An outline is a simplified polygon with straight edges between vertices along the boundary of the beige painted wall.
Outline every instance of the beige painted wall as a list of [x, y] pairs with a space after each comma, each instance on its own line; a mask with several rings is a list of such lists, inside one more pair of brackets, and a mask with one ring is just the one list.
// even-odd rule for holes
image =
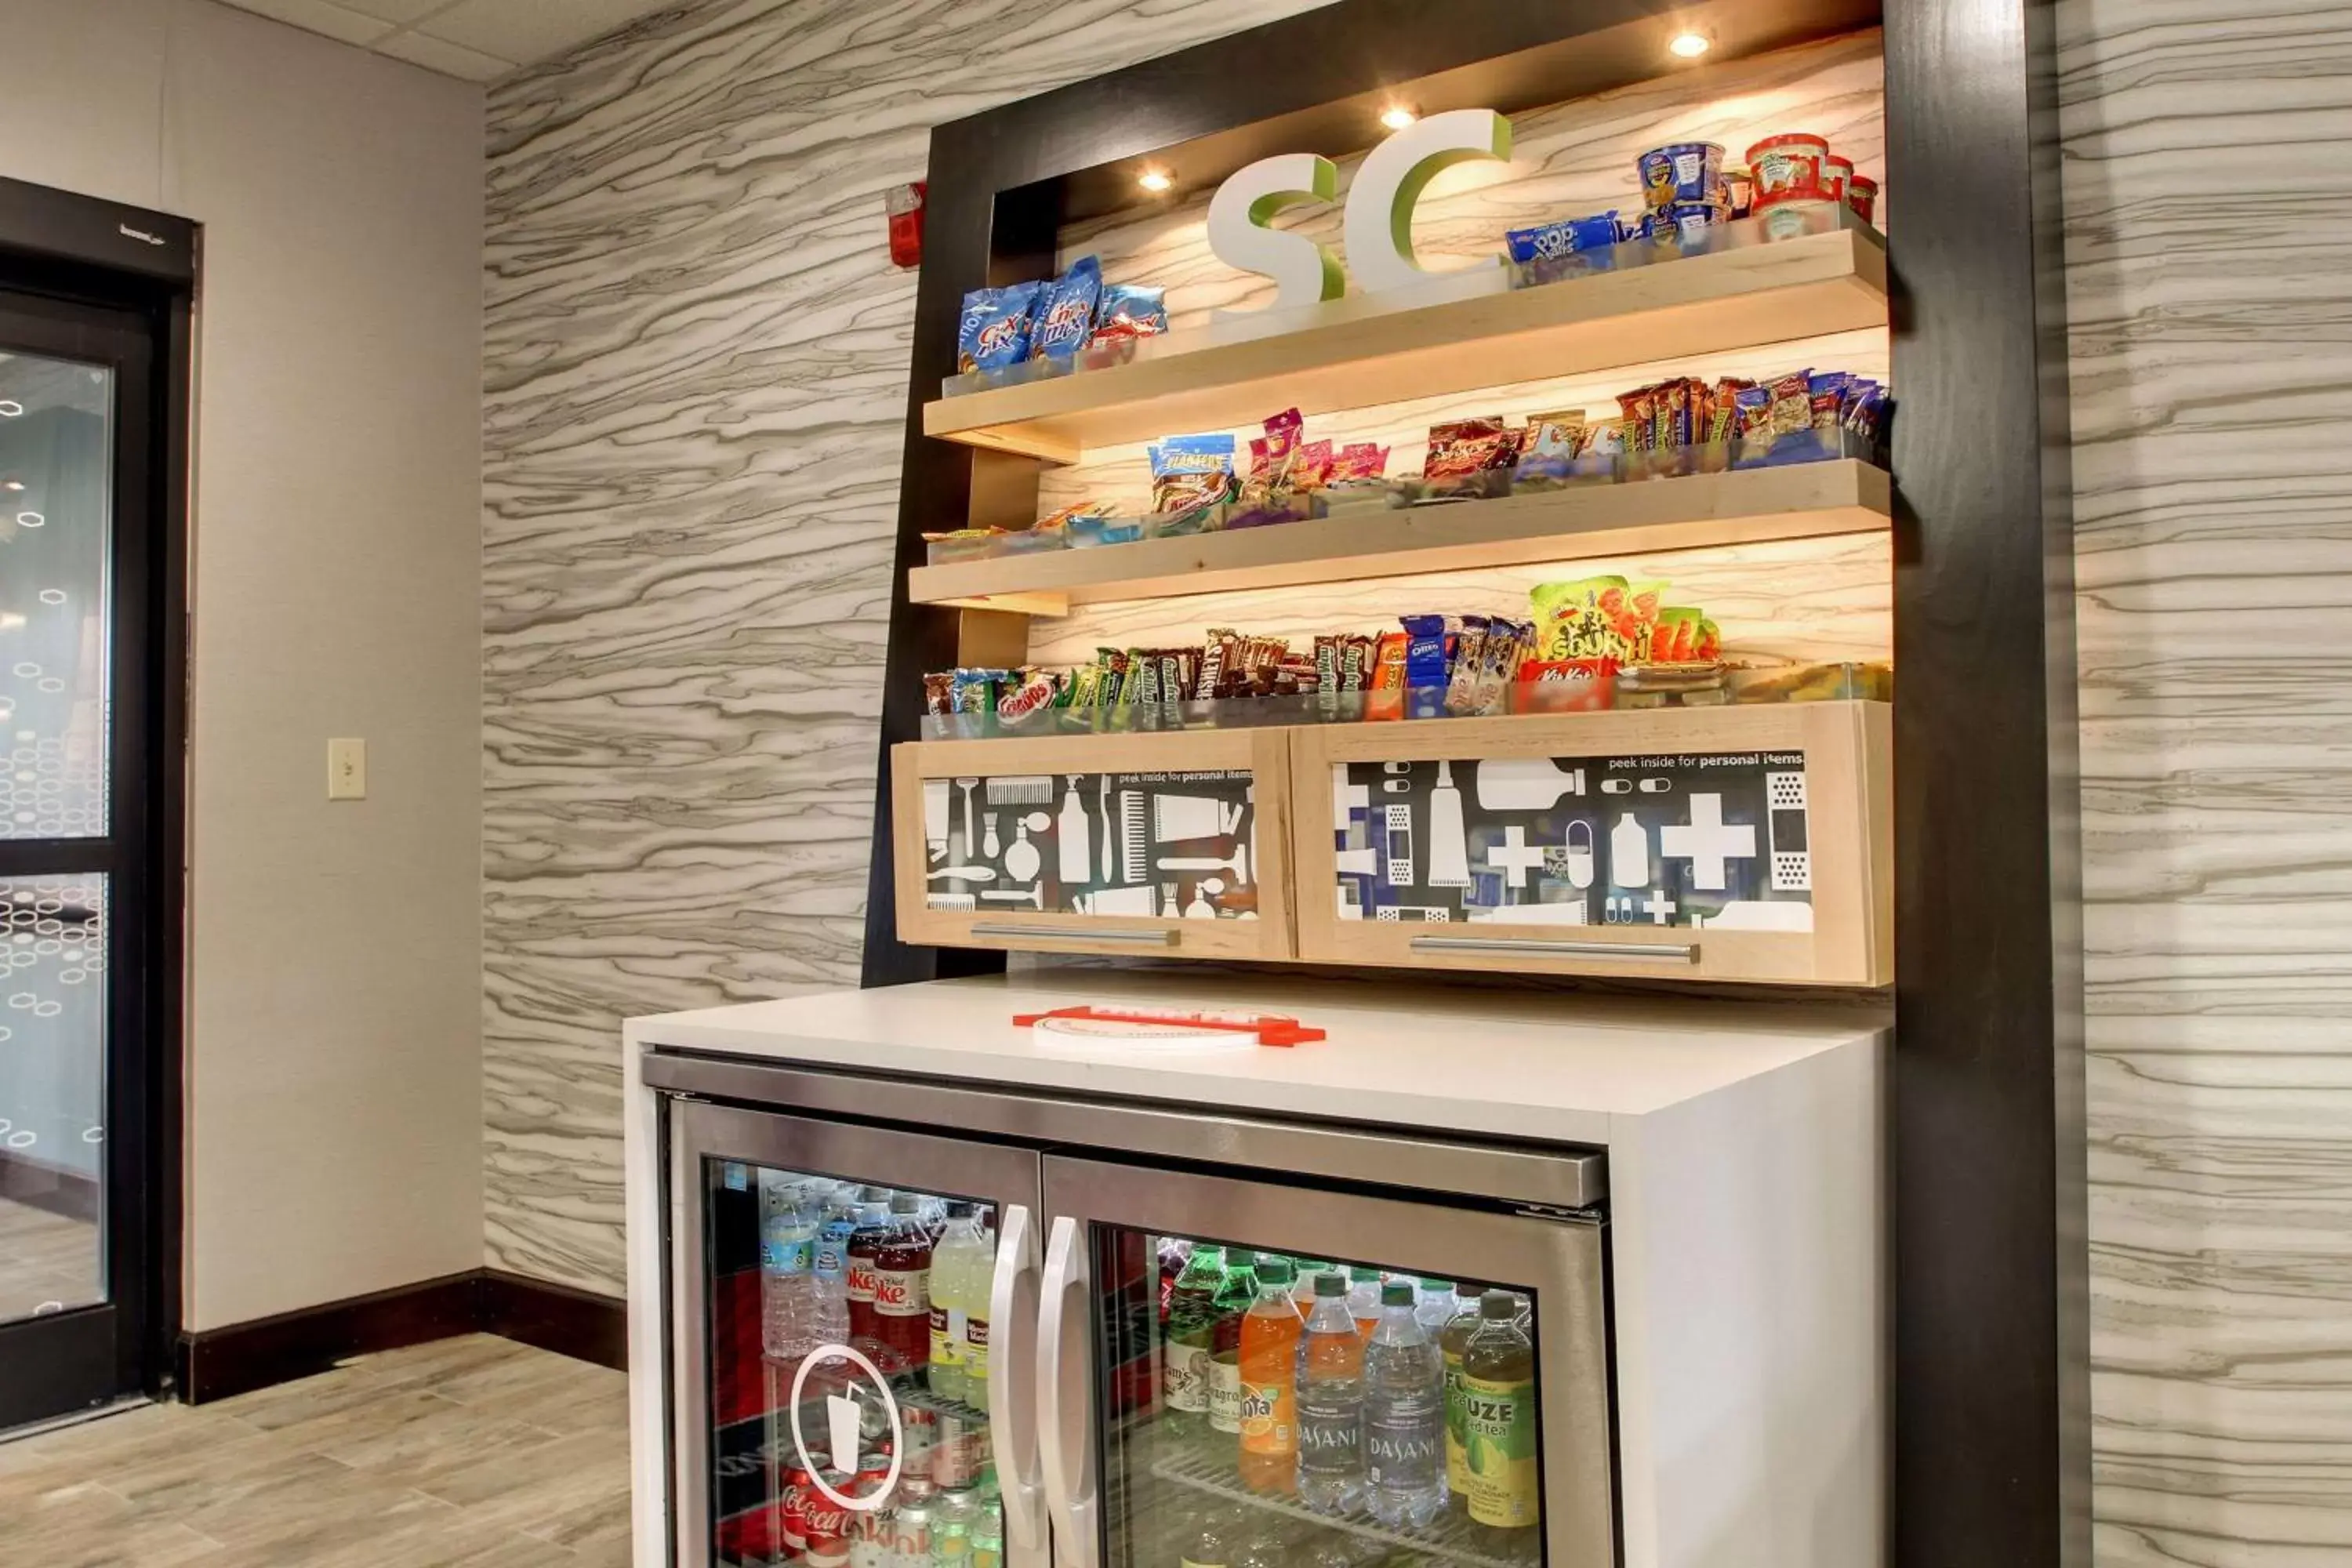
[[[190, 216], [205, 224], [195, 477], [187, 1323], [204, 1329], [476, 1267], [481, 1259], [478, 844], [479, 352], [482, 109], [480, 89], [198, 0], [0, 0], [0, 30], [12, 68], [0, 100], [0, 174]], [[341, 734], [370, 741], [371, 798], [331, 806], [324, 797], [324, 740]]]

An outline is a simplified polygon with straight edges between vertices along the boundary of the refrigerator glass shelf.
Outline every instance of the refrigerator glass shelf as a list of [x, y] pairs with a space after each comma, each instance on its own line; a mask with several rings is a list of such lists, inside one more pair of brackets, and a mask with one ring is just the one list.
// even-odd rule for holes
[[1159, 1458], [1149, 1473], [1160, 1479], [1307, 1524], [1345, 1532], [1382, 1545], [1404, 1548], [1467, 1568], [1531, 1568], [1540, 1561], [1540, 1529], [1528, 1529], [1526, 1552], [1507, 1554], [1491, 1550], [1491, 1532], [1449, 1513], [1425, 1528], [1388, 1527], [1362, 1515], [1342, 1519], [1318, 1512], [1292, 1500], [1253, 1491], [1215, 1459], [1198, 1454], [1171, 1454]]

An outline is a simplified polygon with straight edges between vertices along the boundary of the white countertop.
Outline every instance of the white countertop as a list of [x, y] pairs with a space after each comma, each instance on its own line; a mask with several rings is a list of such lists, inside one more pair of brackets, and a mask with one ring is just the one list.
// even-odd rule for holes
[[[625, 1035], [632, 1048], [656, 1046], [898, 1074], [1499, 1136], [1608, 1144], [1614, 1118], [1640, 1117], [1713, 1093], [1822, 1052], [1870, 1043], [1884, 1030], [1881, 1013], [1717, 1000], [1660, 1001], [1415, 988], [1412, 985], [1074, 969], [843, 992], [631, 1019]], [[1327, 1040], [1291, 1047], [1150, 1048], [1013, 1026], [1013, 1015], [1082, 1005], [1278, 1013], [1328, 1031]]]

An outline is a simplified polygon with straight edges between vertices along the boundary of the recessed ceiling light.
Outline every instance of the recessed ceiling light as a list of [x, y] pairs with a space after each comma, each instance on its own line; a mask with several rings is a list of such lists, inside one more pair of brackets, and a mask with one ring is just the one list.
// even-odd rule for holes
[[16, 522], [21, 526], [27, 529], [37, 529], [44, 526], [46, 520], [42, 514], [35, 511], [20, 511], [16, 518]]
[[1695, 31], [1685, 31], [1674, 37], [1667, 46], [1674, 56], [1685, 59], [1695, 59], [1706, 54], [1711, 47], [1713, 41], [1707, 36]]
[[24, 490], [25, 487], [22, 481], [11, 479], [0, 485], [0, 489], [4, 489], [11, 492], [20, 492]]
[[1139, 183], [1144, 190], [1156, 194], [1163, 193], [1173, 187], [1173, 179], [1167, 172], [1157, 169], [1147, 169], [1139, 177]]
[[1415, 123], [1418, 117], [1414, 109], [1402, 105], [1391, 105], [1384, 110], [1380, 116], [1381, 123], [1391, 131], [1401, 131]]
[[0, 400], [0, 416], [10, 417], [20, 416], [24, 411], [21, 404], [9, 400]]

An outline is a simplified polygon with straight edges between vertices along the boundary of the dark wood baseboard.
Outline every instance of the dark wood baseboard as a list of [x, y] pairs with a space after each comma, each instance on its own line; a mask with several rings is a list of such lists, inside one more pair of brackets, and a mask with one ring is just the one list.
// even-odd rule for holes
[[625, 1300], [494, 1269], [485, 1269], [480, 1281], [482, 1331], [607, 1368], [626, 1371], [626, 1305]]
[[497, 1270], [480, 1269], [180, 1337], [175, 1381], [182, 1399], [196, 1405], [316, 1374], [352, 1357], [474, 1332], [487, 1332], [616, 1370], [625, 1369], [625, 1302]]
[[0, 1197], [58, 1216], [94, 1226], [100, 1221], [103, 1187], [95, 1177], [76, 1173], [11, 1152], [0, 1152]]

